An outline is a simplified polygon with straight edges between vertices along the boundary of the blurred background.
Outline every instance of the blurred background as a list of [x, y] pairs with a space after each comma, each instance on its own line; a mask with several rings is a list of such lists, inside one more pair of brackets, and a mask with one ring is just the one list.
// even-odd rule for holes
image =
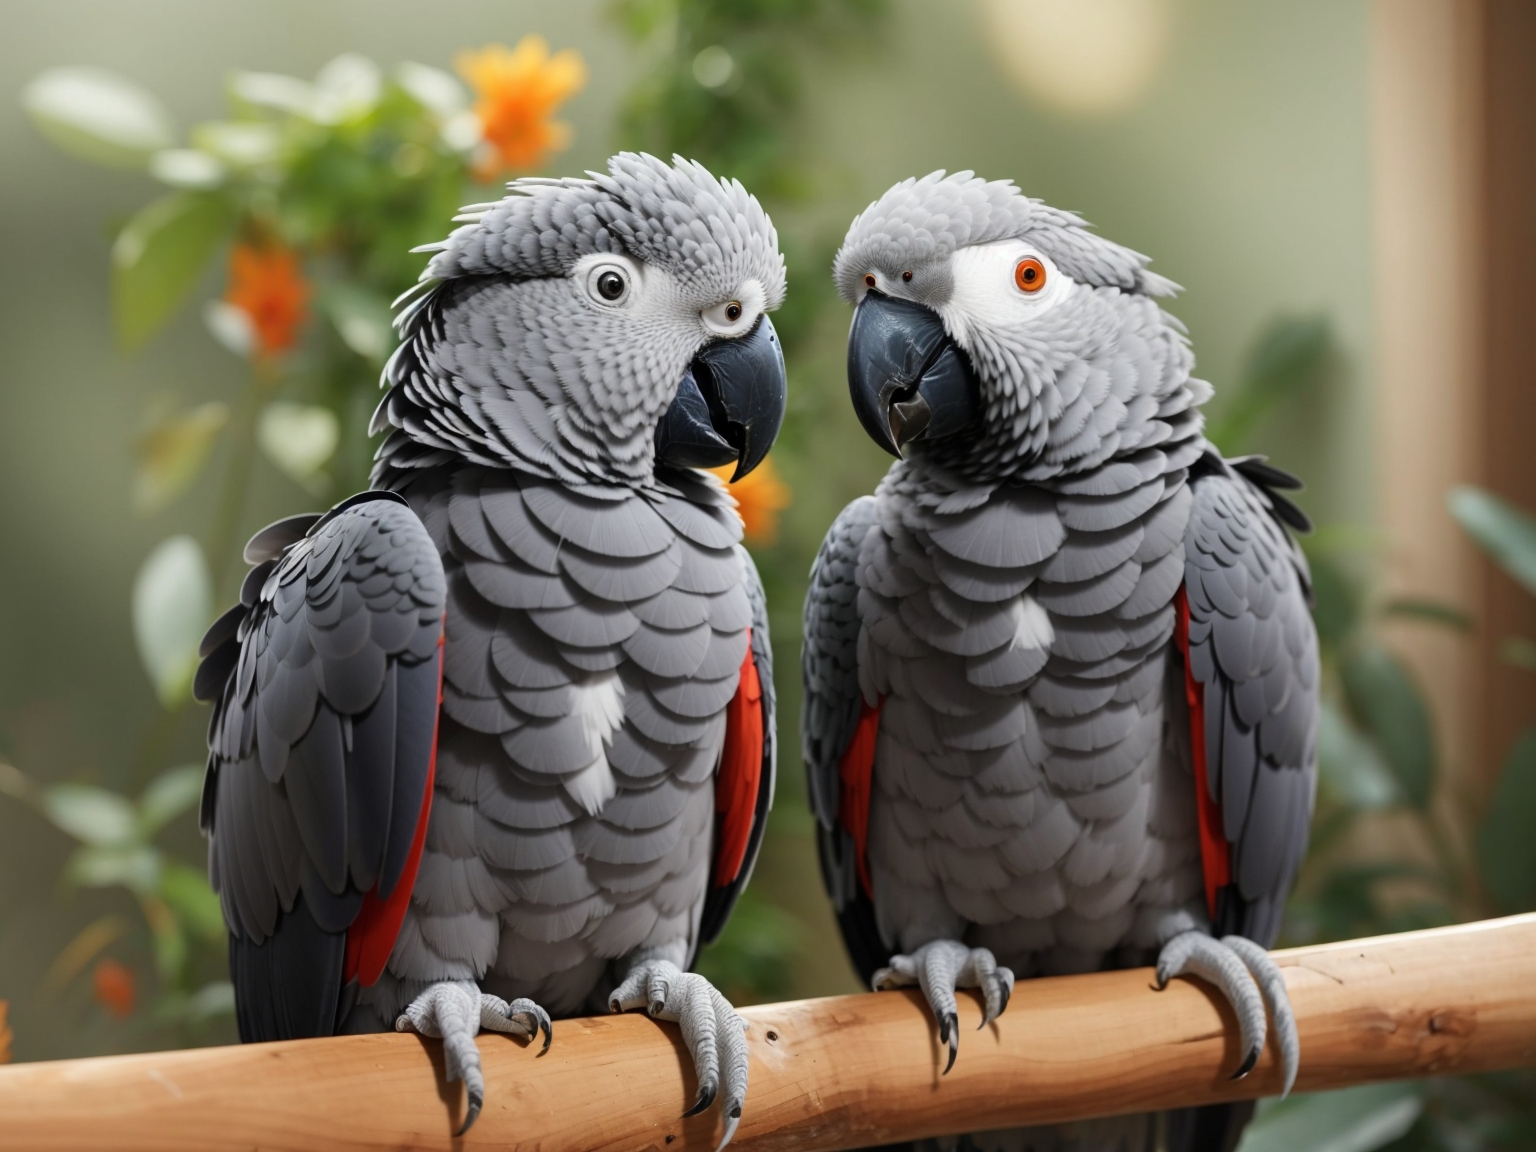
[[[783, 749], [778, 800], [751, 892], [703, 967], [738, 1004], [853, 990], [817, 874], [797, 746], [799, 611], [808, 566], [827, 524], [888, 465], [853, 419], [841, 370], [848, 312], [830, 290], [829, 261], [851, 217], [898, 178], [966, 167], [1080, 214], [1186, 289], [1169, 308], [1189, 326], [1200, 374], [1214, 383], [1210, 434], [1228, 454], [1259, 451], [1304, 477], [1327, 691], [1315, 843], [1287, 920], [1290, 942], [1363, 935], [1536, 908], [1536, 610], [1536, 478], [1530, 263], [1536, 260], [1536, 6], [1512, 0], [965, 0], [436, 0], [278, 0], [260, 5], [198, 0], [59, 0], [11, 5], [0, 50], [0, 251], [0, 699], [0, 1062], [233, 1041], [220, 914], [206, 884], [195, 812], [205, 711], [187, 698], [197, 637], [239, 586], [238, 546], [271, 519], [324, 506], [365, 484], [378, 368], [393, 346], [387, 304], [421, 269], [407, 248], [443, 236], [458, 205], [496, 197], [510, 175], [581, 173], [621, 146], [692, 156], [757, 192], [777, 222], [789, 265], [790, 299], [777, 321], [790, 363], [790, 413], [770, 464], [737, 491], [772, 604]], [[1244, 1148], [1529, 1148], [1536, 1140], [1532, 1078], [1514, 1074], [1306, 1097], [1266, 1111]]]

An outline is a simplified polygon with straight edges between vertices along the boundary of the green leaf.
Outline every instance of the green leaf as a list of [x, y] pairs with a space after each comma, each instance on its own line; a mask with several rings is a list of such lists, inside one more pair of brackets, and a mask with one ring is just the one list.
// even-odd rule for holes
[[1283, 317], [1271, 322], [1259, 337], [1251, 351], [1239, 384], [1208, 425], [1207, 437], [1227, 451], [1236, 451], [1258, 422], [1281, 403], [1298, 395], [1321, 376], [1332, 346], [1332, 330], [1326, 317]]
[[1485, 816], [1476, 836], [1475, 849], [1484, 885], [1499, 906], [1509, 913], [1536, 908], [1536, 783], [1536, 728], [1529, 728], [1518, 737], [1505, 759]]
[[1500, 658], [1506, 663], [1525, 670], [1536, 671], [1536, 642], [1524, 637], [1511, 636], [1503, 639], [1500, 643], [1499, 650]]
[[1359, 625], [1363, 614], [1364, 597], [1359, 580], [1343, 567], [1335, 553], [1309, 547], [1307, 555], [1311, 571], [1314, 603], [1313, 616], [1325, 654], [1336, 651], [1343, 646]]
[[1414, 620], [1435, 624], [1469, 633], [1474, 628], [1474, 621], [1466, 612], [1452, 605], [1437, 601], [1413, 598], [1396, 598], [1385, 603], [1382, 608], [1383, 616]]
[[1413, 677], [1394, 655], [1378, 644], [1367, 644], [1345, 656], [1340, 668], [1350, 710], [1380, 751], [1408, 802], [1423, 810], [1429, 804], [1435, 781], [1437, 756], [1431, 713]]
[[274, 125], [260, 121], [218, 121], [197, 125], [192, 132], [193, 144], [235, 169], [252, 169], [271, 163], [277, 159], [282, 149], [282, 134]]
[[203, 871], [191, 868], [174, 860], [166, 860], [160, 880], [159, 891], [162, 898], [178, 919], [188, 934], [216, 942], [223, 939], [227, 930], [224, 921], [218, 896], [213, 892]]
[[380, 70], [374, 62], [356, 53], [345, 53], [334, 58], [322, 67], [316, 78], [315, 118], [319, 123], [336, 124], [362, 119], [372, 112], [379, 102], [383, 88]]
[[230, 92], [233, 97], [248, 104], [313, 119], [315, 90], [313, 85], [295, 77], [274, 73], [237, 71], [230, 78]]
[[1461, 525], [1492, 557], [1507, 573], [1530, 593], [1536, 596], [1536, 518], [1492, 493], [1472, 486], [1459, 486], [1450, 493], [1448, 504], [1451, 512]]
[[234, 219], [233, 207], [225, 197], [214, 193], [182, 191], [157, 199], [138, 212], [119, 233], [112, 250], [114, 311], [119, 341], [127, 348], [137, 347], [169, 318], [195, 284], [229, 233]]
[[1278, 1103], [1264, 1102], [1240, 1143], [1238, 1152], [1373, 1152], [1406, 1135], [1424, 1109], [1417, 1085], [1408, 1082], [1362, 1086], [1337, 1092], [1300, 1095]]
[[158, 99], [134, 83], [107, 70], [87, 67], [63, 67], [48, 70], [27, 84], [22, 100], [35, 125], [62, 149], [87, 160], [121, 167], [142, 167], [153, 153], [172, 145], [175, 133], [171, 118]]
[[257, 439], [264, 453], [285, 473], [305, 487], [311, 486], [322, 468], [334, 453], [339, 439], [339, 421], [329, 408], [280, 401], [269, 404], [259, 417]]
[[387, 300], [365, 289], [347, 284], [335, 284], [327, 287], [321, 294], [320, 301], [342, 341], [354, 352], [377, 366], [381, 366], [396, 346], [397, 340], [392, 321], [392, 313]]
[[194, 764], [171, 769], [161, 774], [151, 781], [140, 798], [138, 806], [138, 823], [140, 834], [146, 838], [152, 836], [168, 823], [197, 804], [202, 792], [205, 768]]
[[154, 154], [149, 163], [150, 174], [171, 187], [195, 190], [206, 190], [221, 187], [227, 176], [227, 168], [215, 157], [198, 149], [178, 148], [163, 150]]
[[394, 77], [397, 84], [423, 108], [445, 119], [469, 107], [469, 97], [463, 85], [454, 75], [437, 68], [408, 61], [398, 65]]
[[126, 798], [102, 788], [84, 785], [62, 784], [48, 789], [43, 796], [43, 809], [49, 820], [66, 833], [87, 845], [120, 845], [133, 840], [137, 824], [133, 805]]
[[201, 636], [210, 621], [212, 596], [210, 576], [199, 545], [189, 536], [175, 536], [164, 541], [147, 557], [136, 579], [132, 596], [132, 620], [140, 657], [162, 703], [168, 707], [183, 698], [189, 690], [196, 663]]
[[210, 401], [188, 411], [165, 416], [154, 423], [138, 442], [138, 467], [134, 479], [132, 498], [135, 509], [141, 514], [150, 514], [165, 506], [186, 490], [206, 464], [218, 435], [228, 422], [229, 408], [222, 402]]
[[67, 862], [64, 875], [67, 882], [82, 887], [105, 887], [121, 885], [140, 895], [152, 894], [160, 882], [162, 855], [157, 849], [145, 846], [128, 847], [86, 846], [77, 850]]
[[1353, 726], [1331, 701], [1323, 700], [1320, 711], [1317, 742], [1319, 769], [1323, 780], [1352, 808], [1367, 810], [1388, 808], [1403, 802], [1403, 792], [1378, 748]]

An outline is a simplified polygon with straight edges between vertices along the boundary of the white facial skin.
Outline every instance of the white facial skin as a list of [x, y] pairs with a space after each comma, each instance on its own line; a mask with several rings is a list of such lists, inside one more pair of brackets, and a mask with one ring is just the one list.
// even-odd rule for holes
[[[959, 249], [951, 257], [952, 290], [948, 299], [935, 307], [951, 337], [964, 348], [972, 347], [972, 336], [981, 332], [1019, 331], [1051, 312], [1070, 296], [1075, 282], [1046, 256], [1021, 239], [1013, 239]], [[1033, 271], [1038, 288], [1030, 292], [1020, 286], [1019, 269], [1028, 260], [1039, 266], [1026, 265], [1026, 271]]]
[[728, 298], [703, 302], [685, 289], [675, 276], [664, 268], [646, 267], [624, 255], [594, 254], [578, 260], [570, 275], [585, 302], [596, 310], [629, 313], [630, 322], [642, 326], [652, 323], [677, 324], [684, 330], [696, 329], [701, 340], [728, 339], [746, 335], [763, 311], [767, 293], [757, 278], [746, 278]]

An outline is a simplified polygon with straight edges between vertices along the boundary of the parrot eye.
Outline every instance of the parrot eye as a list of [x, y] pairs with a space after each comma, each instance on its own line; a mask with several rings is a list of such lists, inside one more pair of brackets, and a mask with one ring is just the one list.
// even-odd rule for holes
[[873, 273], [868, 273], [863, 278], [866, 286], [870, 288], [875, 288], [877, 284], [877, 279]]
[[587, 280], [588, 292], [598, 302], [611, 305], [620, 303], [628, 296], [630, 288], [630, 277], [625, 269], [613, 263], [605, 263], [592, 270]]
[[1028, 257], [1019, 261], [1014, 268], [1014, 280], [1017, 288], [1027, 294], [1036, 294], [1046, 285], [1046, 269], [1041, 261], [1033, 257]]
[[912, 280], [913, 274], [911, 270], [902, 271], [901, 277], [902, 281], [908, 283]]
[[734, 323], [739, 320], [742, 314], [742, 309], [741, 304], [737, 301], [732, 301], [725, 306], [724, 315], [729, 322]]
[[606, 300], [615, 301], [623, 295], [626, 286], [623, 278], [617, 271], [609, 270], [601, 274], [597, 281], [597, 288], [600, 295]]

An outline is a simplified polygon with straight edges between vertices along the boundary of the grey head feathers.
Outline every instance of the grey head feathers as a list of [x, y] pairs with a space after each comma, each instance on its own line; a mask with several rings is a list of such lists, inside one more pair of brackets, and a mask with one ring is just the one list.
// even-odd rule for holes
[[467, 208], [449, 238], [420, 250], [433, 253], [420, 283], [397, 302], [402, 343], [383, 373], [388, 393], [375, 416], [371, 431], [393, 430], [376, 457], [375, 485], [399, 486], [416, 470], [460, 458], [491, 467], [510, 467], [571, 484], [646, 486], [655, 482], [652, 434], [695, 353], [712, 341], [744, 335], [785, 297], [785, 271], [773, 225], [755, 198], [737, 181], [720, 181], [697, 162], [624, 153], [610, 159], [607, 172], [577, 178], [517, 180], [503, 200]]
[[[1190, 376], [1194, 363], [1183, 326], [1155, 300], [1178, 292], [1176, 284], [1148, 270], [1148, 258], [1097, 235], [1078, 217], [1024, 196], [1011, 181], [986, 181], [969, 172], [937, 173], [896, 184], [855, 219], [834, 262], [834, 279], [842, 297], [862, 308], [867, 300], [912, 301], [938, 315], [950, 340], [965, 354], [977, 377], [979, 400], [972, 425], [962, 434], [917, 441], [900, 449], [918, 465], [951, 473], [966, 484], [1036, 481], [1089, 470], [1156, 445], [1178, 443], [1200, 433], [1198, 406], [1210, 396], [1209, 385]], [[880, 405], [909, 401], [912, 393], [885, 384]], [[1028, 286], [1014, 280], [1025, 259], [1037, 261], [1038, 275]]]

